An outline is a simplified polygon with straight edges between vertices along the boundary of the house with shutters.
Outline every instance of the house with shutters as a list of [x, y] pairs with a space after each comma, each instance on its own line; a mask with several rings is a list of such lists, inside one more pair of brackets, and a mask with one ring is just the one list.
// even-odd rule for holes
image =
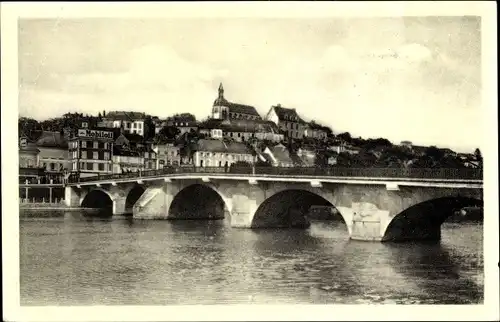
[[297, 113], [296, 109], [292, 108], [285, 108], [279, 104], [275, 106], [272, 106], [266, 115], [264, 119], [275, 123], [278, 127], [278, 128], [284, 132], [285, 138], [296, 139], [302, 139], [308, 126], [308, 125]]
[[194, 165], [198, 167], [229, 167], [233, 164], [239, 161], [243, 161], [252, 164], [255, 162], [254, 151], [246, 145], [240, 142], [229, 141], [213, 139], [200, 139], [196, 144], [194, 152], [192, 157]]

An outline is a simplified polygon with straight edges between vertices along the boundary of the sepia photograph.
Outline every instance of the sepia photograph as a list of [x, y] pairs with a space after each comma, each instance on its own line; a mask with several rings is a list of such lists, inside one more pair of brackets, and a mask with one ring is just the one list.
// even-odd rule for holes
[[[2, 205], [4, 267], [9, 266], [3, 293], [11, 302], [4, 320], [210, 320], [313, 319], [344, 319], [498, 320], [498, 191], [495, 3], [477, 2], [422, 3], [322, 3], [208, 2], [139, 4], [2, 4]], [[445, 305], [437, 314], [421, 315]]]

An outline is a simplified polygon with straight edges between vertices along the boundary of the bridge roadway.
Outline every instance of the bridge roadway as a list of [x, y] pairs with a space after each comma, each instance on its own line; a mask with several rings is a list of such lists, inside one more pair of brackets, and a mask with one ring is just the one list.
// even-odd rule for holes
[[[440, 239], [440, 224], [455, 211], [465, 206], [482, 206], [482, 171], [477, 169], [401, 169], [373, 168], [369, 169], [335, 168], [324, 169], [320, 168], [202, 168], [187, 167], [183, 168], [168, 168], [138, 173], [119, 174], [81, 178], [70, 178], [65, 187], [65, 199], [68, 206], [99, 207], [111, 207], [114, 214], [132, 213], [135, 219], [184, 219], [188, 213], [202, 212], [210, 218], [218, 218], [228, 213], [233, 227], [253, 228], [307, 226], [306, 211], [313, 205], [326, 205], [335, 207], [345, 222], [351, 238], [361, 240]], [[197, 209], [189, 208], [192, 203], [197, 203]], [[105, 198], [108, 204], [101, 204]]]
[[482, 171], [477, 169], [411, 169], [389, 168], [331, 168], [327, 169], [319, 168], [279, 168], [275, 167], [233, 168], [229, 169], [218, 167], [180, 167], [121, 174], [103, 175], [81, 178], [67, 182], [68, 186], [122, 183], [138, 181], [152, 181], [162, 179], [216, 179], [262, 181], [283, 181], [304, 182], [315, 181], [335, 183], [370, 184], [382, 184], [387, 183], [391, 185], [429, 186], [468, 187], [472, 185], [478, 188], [482, 187]]

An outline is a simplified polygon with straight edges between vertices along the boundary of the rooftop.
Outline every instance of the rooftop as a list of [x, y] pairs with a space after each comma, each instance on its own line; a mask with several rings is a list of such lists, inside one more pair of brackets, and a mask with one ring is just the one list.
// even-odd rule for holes
[[102, 119], [111, 120], [134, 121], [141, 120], [145, 119], [146, 117], [145, 113], [139, 112], [135, 112], [117, 111], [114, 111], [107, 113], [105, 117]]
[[278, 162], [289, 163], [293, 163], [293, 160], [289, 152], [286, 147], [280, 144], [278, 144], [278, 145], [270, 147], [268, 147], [268, 148], [274, 157]]
[[196, 151], [205, 151], [214, 152], [229, 153], [248, 154], [252, 154], [252, 151], [245, 144], [238, 142], [231, 141], [229, 142], [225, 142], [221, 140], [201, 139], [197, 141]]
[[302, 119], [300, 117], [294, 108], [287, 108], [283, 107], [279, 104], [277, 105], [272, 107], [274, 110], [280, 121], [291, 121], [300, 123], [304, 123], [306, 122]]

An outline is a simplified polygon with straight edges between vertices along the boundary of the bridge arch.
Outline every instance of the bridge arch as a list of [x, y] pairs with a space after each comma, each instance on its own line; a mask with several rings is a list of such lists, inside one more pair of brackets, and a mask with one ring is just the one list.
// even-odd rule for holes
[[439, 197], [421, 202], [407, 208], [392, 218], [388, 224], [381, 241], [391, 241], [428, 240], [439, 240], [441, 237], [441, 226], [447, 218], [451, 216], [457, 211], [467, 207], [483, 207], [483, 201], [475, 197], [455, 195], [457, 196], [451, 196]]
[[313, 188], [303, 187], [294, 187], [289, 189], [278, 189], [264, 200], [258, 207], [253, 216], [251, 226], [253, 228], [259, 228], [263, 227], [276, 228], [293, 227], [304, 228], [309, 226], [309, 219], [307, 215], [312, 206], [318, 206], [331, 207], [330, 219], [341, 218], [349, 231], [350, 231], [349, 219], [344, 216], [334, 205], [333, 194], [326, 192], [322, 189], [317, 190]]
[[103, 189], [98, 188], [90, 191], [83, 196], [81, 203], [81, 207], [88, 208], [101, 209], [101, 211], [110, 212], [108, 213], [112, 214], [114, 201], [111, 195], [107, 191]]
[[133, 186], [127, 191], [127, 193], [125, 201], [125, 213], [129, 213], [131, 214], [133, 210], [133, 207], [145, 191], [146, 189], [141, 185], [137, 184]]
[[169, 207], [167, 219], [224, 219], [226, 215], [231, 215], [231, 199], [226, 196], [215, 187], [209, 184], [194, 183], [183, 187], [175, 194]]

